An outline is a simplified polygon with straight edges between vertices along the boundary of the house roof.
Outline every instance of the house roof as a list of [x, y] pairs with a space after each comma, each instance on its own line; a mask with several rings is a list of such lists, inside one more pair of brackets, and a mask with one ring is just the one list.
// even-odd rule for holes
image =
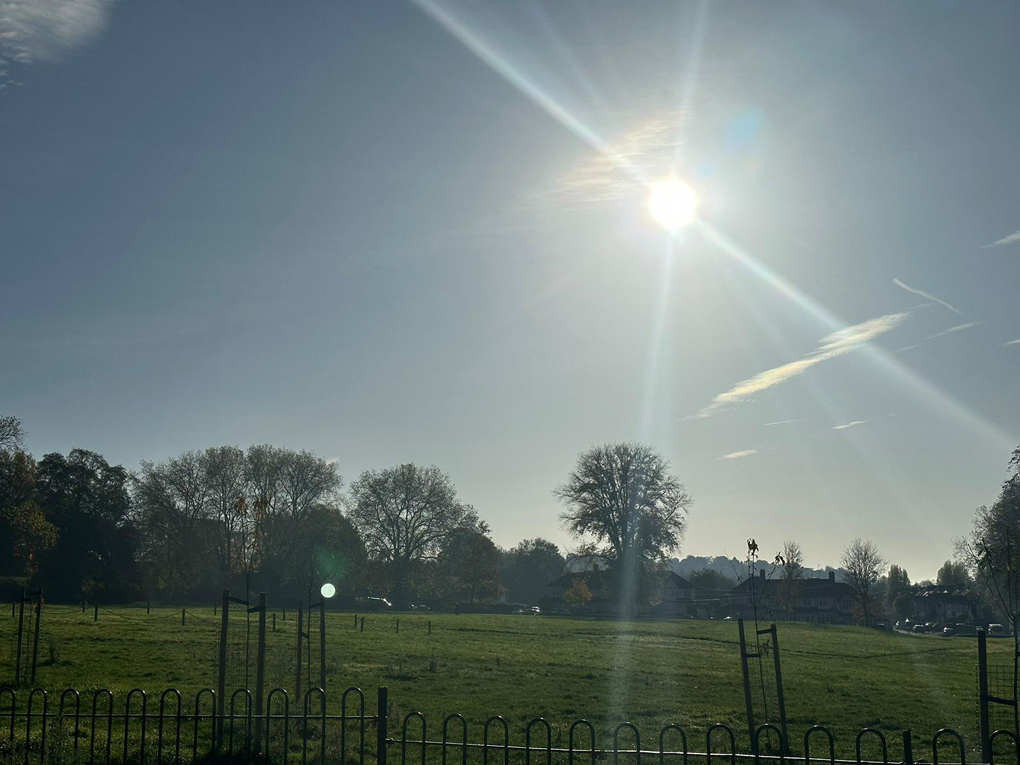
[[666, 579], [667, 583], [671, 583], [681, 589], [694, 589], [694, 585], [683, 577], [672, 571], [670, 571], [667, 575]]

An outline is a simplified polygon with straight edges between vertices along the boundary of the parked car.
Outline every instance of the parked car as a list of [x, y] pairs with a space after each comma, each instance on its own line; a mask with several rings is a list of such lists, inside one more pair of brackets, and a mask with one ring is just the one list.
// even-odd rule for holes
[[912, 629], [912, 633], [922, 634], [926, 632], [926, 626], [922, 624], [915, 624]]
[[1004, 625], [997, 623], [993, 623], [988, 625], [987, 633], [991, 636], [1004, 636], [1008, 635], [1008, 631], [1006, 629]]
[[392, 608], [392, 604], [385, 598], [379, 597], [366, 597], [366, 607], [370, 609], [379, 610], [387, 610]]

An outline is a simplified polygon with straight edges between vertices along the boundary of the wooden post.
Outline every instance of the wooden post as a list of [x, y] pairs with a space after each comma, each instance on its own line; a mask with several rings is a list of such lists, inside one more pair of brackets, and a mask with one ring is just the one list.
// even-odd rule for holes
[[326, 687], [326, 634], [325, 611], [325, 597], [320, 602], [319, 628], [320, 638], [320, 686], [324, 693]]
[[182, 608], [181, 615], [181, 626], [185, 626], [185, 619], [186, 609]]
[[24, 605], [27, 594], [27, 588], [23, 588], [21, 598], [19, 602], [18, 619], [17, 651], [15, 665], [15, 685], [20, 685], [21, 679], [22, 648], [23, 638], [24, 610]]
[[755, 740], [755, 729], [752, 699], [745, 634], [744, 623], [742, 617], [738, 621], [739, 640], [746, 712], [749, 743], [752, 754], [757, 754], [757, 748]]
[[147, 615], [149, 615], [150, 614], [151, 602], [152, 601], [148, 600], [147, 599], [146, 610]]
[[[356, 613], [353, 615], [354, 621], [354, 629], [357, 630], [358, 628], [358, 616]], [[12, 618], [13, 616], [13, 608], [12, 610]]]
[[287, 608], [283, 607], [282, 612], [282, 620], [285, 621], [286, 621], [286, 609]]
[[273, 612], [272, 617], [272, 632], [276, 633], [276, 614], [277, 613]]
[[396, 626], [395, 630], [396, 634], [399, 634], [399, 630], [400, 622], [398, 617], [396, 620]]
[[977, 629], [978, 649], [979, 697], [979, 726], [982, 762], [991, 762], [992, 752], [990, 734], [988, 676], [987, 669], [987, 654], [986, 633], [984, 629]]
[[782, 679], [778, 636], [776, 624], [773, 623], [770, 628], [772, 640], [777, 693], [781, 728], [783, 741], [781, 743], [781, 751], [785, 754], [789, 753], [786, 709], [785, 706], [785, 697]]
[[94, 622], [98, 622], [98, 617], [99, 607], [97, 602], [95, 605], [94, 603]]
[[303, 609], [299, 600], [298, 612], [297, 635], [297, 663], [295, 700], [298, 702], [300, 709], [304, 709], [302, 705], [303, 701], [301, 693], [302, 667], [302, 657], [303, 623]]
[[[86, 604], [84, 600], [83, 600], [81, 604], [81, 611], [84, 615], [86, 608]], [[12, 619], [14, 614], [13, 613], [13, 608], [12, 611]]]
[[365, 628], [365, 618], [361, 616], [360, 623], [360, 632], [363, 633]]
[[219, 658], [217, 696], [216, 700], [218, 721], [216, 726], [218, 747], [221, 750], [224, 732], [224, 712], [226, 708], [226, 703], [227, 644], [230, 595], [228, 589], [224, 589], [222, 593], [221, 610], [221, 631], [219, 645]]
[[256, 690], [255, 707], [255, 730], [254, 751], [257, 753], [261, 751], [263, 728], [263, 708], [265, 660], [266, 652], [266, 593], [262, 591], [259, 595], [259, 603], [258, 608], [259, 614], [257, 646]]
[[428, 622], [428, 635], [431, 635], [432, 633], [432, 623], [430, 619]]
[[41, 621], [42, 611], [42, 598], [43, 600], [42, 587], [37, 591], [36, 612], [33, 652], [30, 684], [34, 685], [36, 676], [36, 671], [38, 659]]

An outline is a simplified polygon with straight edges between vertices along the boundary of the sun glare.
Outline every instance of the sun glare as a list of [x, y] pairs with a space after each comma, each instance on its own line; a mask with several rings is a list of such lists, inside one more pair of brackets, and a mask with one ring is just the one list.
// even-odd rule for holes
[[693, 221], [696, 215], [698, 201], [697, 196], [692, 188], [676, 178], [652, 184], [649, 200], [650, 211], [654, 219], [667, 230], [675, 232]]

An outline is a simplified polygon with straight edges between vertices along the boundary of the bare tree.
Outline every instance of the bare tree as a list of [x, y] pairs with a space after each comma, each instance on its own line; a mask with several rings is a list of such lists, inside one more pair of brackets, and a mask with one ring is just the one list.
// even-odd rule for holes
[[239, 534], [241, 521], [238, 517], [238, 498], [245, 495], [245, 454], [240, 448], [232, 446], [207, 448], [203, 455], [205, 466], [205, 474], [208, 485], [208, 514], [217, 521], [219, 530], [217, 544], [221, 572], [229, 572], [237, 569], [237, 556], [236, 541]]
[[857, 538], [847, 547], [841, 558], [841, 567], [843, 568], [845, 581], [853, 590], [860, 606], [864, 625], [870, 625], [874, 603], [877, 599], [878, 582], [884, 572], [887, 562], [879, 553], [876, 546], [870, 541], [865, 541]]
[[303, 518], [314, 508], [321, 505], [335, 506], [343, 481], [336, 463], [316, 456], [308, 451], [284, 451], [278, 454], [279, 463], [279, 512], [284, 512], [297, 521]]
[[686, 513], [692, 501], [679, 479], [670, 473], [669, 463], [647, 446], [633, 443], [615, 443], [592, 448], [580, 454], [576, 466], [565, 483], [555, 490], [555, 495], [568, 507], [560, 518], [576, 536], [595, 540], [585, 550], [586, 554], [600, 556], [612, 565], [616, 574], [618, 594], [624, 609], [633, 608], [635, 596], [649, 564], [664, 560], [668, 554], [679, 549], [686, 527]]
[[780, 555], [783, 561], [782, 570], [780, 574], [779, 589], [780, 600], [787, 618], [791, 615], [793, 603], [799, 595], [801, 590], [804, 568], [803, 564], [804, 556], [799, 543], [792, 541], [784, 541]]
[[0, 451], [15, 451], [23, 448], [24, 442], [24, 433], [20, 419], [14, 416], [0, 416]]
[[350, 485], [349, 517], [361, 533], [369, 553], [386, 564], [391, 576], [393, 599], [404, 600], [409, 593], [410, 578], [413, 570], [422, 561], [435, 559], [445, 539], [455, 528], [470, 527], [487, 530], [471, 507], [460, 502], [450, 477], [434, 466], [425, 468], [412, 464], [403, 464], [392, 468], [366, 472]]

